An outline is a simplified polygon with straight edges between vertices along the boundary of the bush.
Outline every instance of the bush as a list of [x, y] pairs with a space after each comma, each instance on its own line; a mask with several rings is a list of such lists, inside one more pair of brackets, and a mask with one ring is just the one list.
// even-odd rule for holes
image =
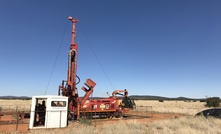
[[91, 125], [92, 124], [92, 120], [85, 118], [81, 118], [80, 117], [79, 122], [86, 125]]
[[220, 99], [219, 97], [209, 97], [211, 98], [207, 98], [206, 101], [206, 105], [204, 106], [209, 107], [219, 107], [220, 105], [221, 100]]
[[159, 100], [159, 102], [164, 102], [164, 100]]
[[201, 102], [206, 102], [206, 99], [200, 99], [202, 100], [198, 100]]

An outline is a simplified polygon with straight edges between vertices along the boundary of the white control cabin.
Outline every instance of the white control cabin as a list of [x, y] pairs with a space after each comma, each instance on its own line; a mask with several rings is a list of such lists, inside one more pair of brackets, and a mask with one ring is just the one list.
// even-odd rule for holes
[[32, 97], [32, 101], [30, 117], [30, 122], [29, 127], [30, 129], [41, 128], [59, 128], [66, 127], [67, 125], [68, 104], [68, 97], [60, 96], [50, 96], [46, 95], [48, 96], [34, 96]]

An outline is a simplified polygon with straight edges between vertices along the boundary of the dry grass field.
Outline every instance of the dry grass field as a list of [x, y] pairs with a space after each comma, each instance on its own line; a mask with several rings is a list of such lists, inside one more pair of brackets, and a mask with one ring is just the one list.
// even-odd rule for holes
[[221, 125], [221, 121], [220, 119], [216, 119], [208, 118], [210, 119], [200, 118], [179, 118], [177, 119], [170, 119], [162, 120], [150, 123], [146, 123], [137, 121], [136, 120], [128, 121], [119, 121], [118, 123], [108, 124], [103, 124], [102, 126], [96, 127], [92, 125], [91, 126], [85, 125], [72, 124], [67, 127], [69, 128], [62, 129], [40, 130], [33, 130], [30, 132], [36, 134], [40, 133], [55, 134], [53, 133], [80, 134], [220, 134], [221, 132], [220, 123]]
[[18, 109], [20, 111], [30, 111], [31, 101], [32, 100], [10, 100], [0, 99], [0, 108], [4, 111], [10, 111]]
[[[154, 116], [151, 118], [122, 120], [122, 119], [110, 121], [95, 122], [93, 121], [91, 125], [83, 124], [75, 122], [69, 124], [67, 128], [58, 129], [54, 129], [32, 130], [26, 132], [28, 133], [32, 133], [36, 134], [40, 133], [45, 134], [64, 133], [77, 134], [191, 134], [221, 134], [221, 126], [220, 128], [221, 120], [219, 119], [198, 117], [194, 117], [195, 114], [200, 111], [206, 109], [204, 106], [206, 103], [198, 102], [170, 101], [158, 102], [160, 101], [145, 101], [138, 100], [136, 103], [138, 107], [141, 107], [140, 109], [138, 108], [137, 111], [142, 110], [146, 111], [149, 113], [154, 113], [159, 114], [157, 113], [169, 114], [167, 115], [174, 114], [174, 115], [178, 114], [182, 116], [171, 118], [165, 118], [154, 120]], [[0, 107], [4, 107], [3, 105], [7, 106], [11, 104], [15, 106], [20, 105], [26, 105], [30, 107], [31, 101], [13, 100], [0, 100]], [[17, 132], [9, 132], [12, 133], [19, 133]]]
[[135, 101], [135, 102], [137, 106], [151, 106], [146, 108], [151, 109], [152, 107], [152, 112], [161, 113], [177, 113], [187, 115], [194, 115], [198, 112], [207, 108], [205, 106], [205, 102], [201, 102], [197, 101], [196, 102], [192, 102], [186, 101], [188, 102], [180, 101], [167, 101], [161, 102], [153, 100], [154, 101], [148, 100], [149, 101], [141, 100], [140, 100]]

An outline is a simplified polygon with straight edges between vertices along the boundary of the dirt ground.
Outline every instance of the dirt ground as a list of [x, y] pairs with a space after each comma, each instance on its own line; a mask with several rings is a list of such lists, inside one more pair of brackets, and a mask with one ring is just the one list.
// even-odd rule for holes
[[3, 115], [5, 116], [0, 116], [0, 133], [3, 133], [16, 132], [16, 130], [19, 132], [25, 133], [28, 132], [29, 120], [27, 120], [27, 119], [22, 122], [19, 122], [19, 124], [15, 123], [17, 122], [16, 118], [11, 115]]
[[[110, 119], [99, 119], [93, 120], [92, 125], [94, 125], [98, 127], [103, 125], [104, 124], [109, 124], [118, 123], [123, 121], [124, 122], [133, 121], [146, 123], [150, 123], [154, 121], [158, 121], [160, 120], [176, 118], [185, 117], [184, 115], [176, 114], [172, 113], [174, 114], [152, 113], [147, 115], [143, 115], [143, 112], [142, 115], [138, 113], [137, 112], [135, 116], [133, 112], [132, 114], [130, 114], [124, 118], [120, 118], [114, 119], [116, 118]], [[3, 115], [5, 116], [0, 116], [0, 133], [5, 133], [16, 132], [16, 128], [17, 130], [17, 132], [24, 133], [28, 133], [29, 131], [28, 129], [29, 125], [29, 121], [27, 120], [22, 123], [19, 123], [17, 127], [17, 124], [14, 122], [17, 120], [13, 119], [12, 115]], [[72, 122], [75, 123], [77, 122]]]
[[158, 121], [166, 119], [171, 119], [176, 118], [187, 117], [185, 116], [180, 114], [170, 113], [151, 113], [153, 114], [143, 115], [138, 114], [134, 115], [135, 114], [129, 114], [129, 116], [128, 117], [113, 119], [112, 120], [108, 119], [101, 119], [93, 120], [93, 125], [100, 126], [104, 124], [113, 124], [121, 122], [127, 122], [132, 121], [144, 123], [151, 123], [155, 121]]

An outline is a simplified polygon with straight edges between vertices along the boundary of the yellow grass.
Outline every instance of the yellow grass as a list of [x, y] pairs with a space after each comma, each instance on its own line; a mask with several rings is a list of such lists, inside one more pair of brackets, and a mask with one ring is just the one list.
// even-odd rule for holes
[[217, 134], [221, 133], [221, 129], [220, 127], [221, 121], [220, 119], [208, 118], [208, 119], [199, 117], [201, 118], [188, 118], [170, 119], [158, 121], [151, 123], [142, 123], [138, 121], [134, 120], [132, 121], [122, 122], [110, 124], [105, 124], [104, 122], [104, 125], [99, 127], [95, 127], [94, 125], [89, 126], [87, 125], [77, 125], [76, 123], [68, 126], [68, 128], [59, 129], [37, 130], [31, 130], [31, 133], [36, 134], [41, 133], [54, 134], [58, 133], [73, 134], [77, 133], [78, 134]]
[[[140, 122], [139, 119], [127, 120], [123, 120], [118, 122], [110, 123], [103, 123], [103, 125], [97, 125], [91, 124], [93, 125], [87, 125], [76, 123], [70, 123], [67, 128], [57, 129], [48, 129], [34, 130], [30, 130], [29, 133], [35, 133], [33, 134], [44, 133], [50, 134], [63, 133], [70, 134], [74, 133], [81, 134], [217, 134], [221, 133], [221, 129], [220, 125], [221, 123], [221, 119], [210, 118], [194, 117], [195, 114], [200, 111], [206, 109], [206, 107], [204, 107], [205, 103], [199, 102], [195, 102], [173, 101], [166, 101], [162, 102], [156, 101], [145, 101], [137, 100], [136, 103], [138, 107], [143, 106], [136, 110], [147, 110], [144, 106], [148, 106], [147, 108], [148, 112], [163, 113], [178, 113], [186, 115], [185, 117], [169, 119], [159, 120], [155, 120], [154, 122], [150, 122], [151, 119], [147, 118], [146, 117], [145, 121]], [[13, 106], [20, 105], [26, 105], [30, 106], [31, 100], [15, 100], [17, 101], [11, 100], [0, 100], [0, 107], [3, 104], [7, 105], [12, 104]]]
[[[194, 102], [175, 101], [166, 101], [162, 102], [149, 100], [137, 100], [135, 102], [137, 106], [137, 110], [142, 110], [150, 112], [165, 113], [178, 113], [188, 115], [194, 115], [198, 112], [205, 109], [205, 102], [198, 102], [200, 101]], [[23, 110], [25, 109], [26, 111], [30, 110], [31, 102], [31, 100], [1, 100], [0, 98], [0, 107], [2, 107], [4, 111], [5, 110], [15, 110], [17, 106], [19, 110]]]
[[[148, 111], [152, 110], [152, 112], [163, 113], [178, 113], [188, 115], [194, 115], [198, 112], [205, 109], [205, 102], [201, 102], [197, 101], [198, 102], [193, 102], [175, 101], [167, 101], [161, 102], [157, 101], [145, 100], [138, 100], [134, 102], [136, 103], [138, 110], [140, 107], [141, 106], [147, 106]], [[143, 108], [144, 110], [144, 107]]]
[[32, 100], [10, 100], [0, 99], [0, 108], [2, 108], [2, 111], [9, 111], [18, 109], [20, 111], [30, 111], [31, 101]]
[[13, 105], [17, 106], [18, 105], [30, 105], [31, 104], [31, 100], [19, 100], [15, 99], [17, 100], [12, 100], [0, 99], [0, 105]]

